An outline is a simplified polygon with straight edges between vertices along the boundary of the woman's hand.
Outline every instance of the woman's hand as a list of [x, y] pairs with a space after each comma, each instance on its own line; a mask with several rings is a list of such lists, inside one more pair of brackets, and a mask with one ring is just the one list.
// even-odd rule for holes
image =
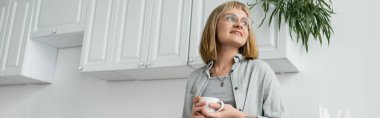
[[[243, 118], [247, 115], [246, 114], [236, 109], [232, 106], [229, 104], [225, 104], [223, 108], [220, 112], [208, 112], [204, 109], [202, 110], [202, 114], [207, 117], [214, 118]], [[211, 103], [210, 106], [211, 108], [218, 109], [220, 108], [220, 104], [216, 103]]]
[[205, 116], [201, 113], [203, 109], [206, 104], [205, 102], [199, 102], [200, 98], [200, 96], [196, 96], [195, 98], [194, 96], [193, 103], [194, 105], [192, 109], [191, 118], [206, 118], [206, 116]]

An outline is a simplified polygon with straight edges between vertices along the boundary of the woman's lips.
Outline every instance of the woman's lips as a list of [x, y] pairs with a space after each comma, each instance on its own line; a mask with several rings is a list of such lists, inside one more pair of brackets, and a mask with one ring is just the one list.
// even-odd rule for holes
[[241, 34], [239, 35], [242, 36], [243, 36], [242, 32], [237, 30], [234, 30], [229, 33]]

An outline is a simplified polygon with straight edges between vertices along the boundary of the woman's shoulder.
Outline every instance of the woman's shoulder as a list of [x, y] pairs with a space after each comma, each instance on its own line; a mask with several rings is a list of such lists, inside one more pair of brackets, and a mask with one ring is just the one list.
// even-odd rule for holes
[[214, 62], [210, 62], [206, 64], [205, 64], [202, 66], [196, 69], [188, 75], [190, 76], [188, 77], [192, 77], [201, 75], [206, 73], [206, 69], [207, 70], [212, 67], [213, 63]]
[[193, 79], [194, 80], [204, 77], [206, 75], [206, 71], [207, 69], [203, 66], [204, 67], [200, 67], [191, 72], [188, 76], [189, 79]]
[[252, 59], [254, 60], [247, 60], [247, 65], [252, 67], [251, 68], [252, 70], [248, 72], [250, 72], [258, 78], [258, 80], [265, 81], [264, 83], [270, 82], [274, 80], [276, 81], [277, 79], [275, 78], [277, 78], [273, 70], [269, 65], [268, 63], [262, 60], [256, 59]]
[[201, 82], [206, 76], [205, 76], [206, 74], [205, 70], [201, 67], [195, 70], [189, 74], [188, 73], [187, 80], [188, 85], [192, 86], [196, 84]]

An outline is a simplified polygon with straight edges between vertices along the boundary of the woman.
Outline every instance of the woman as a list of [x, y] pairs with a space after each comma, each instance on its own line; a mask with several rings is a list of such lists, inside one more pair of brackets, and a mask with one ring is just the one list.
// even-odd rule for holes
[[[251, 26], [252, 22], [250, 18], [249, 11], [245, 4], [235, 1], [231, 1], [218, 6], [211, 14], [208, 19], [203, 32], [200, 49], [201, 56], [206, 65], [196, 70], [189, 75], [186, 92], [183, 113], [183, 118], [204, 118], [208, 117], [223, 118], [251, 118], [272, 117], [279, 118], [284, 117], [284, 106], [281, 99], [280, 86], [275, 74], [266, 63], [258, 59], [258, 50]], [[220, 112], [208, 112], [204, 109], [205, 103], [198, 100], [202, 97], [215, 97], [221, 99], [225, 104]], [[209, 107], [216, 109], [220, 108], [220, 104], [210, 104]]]

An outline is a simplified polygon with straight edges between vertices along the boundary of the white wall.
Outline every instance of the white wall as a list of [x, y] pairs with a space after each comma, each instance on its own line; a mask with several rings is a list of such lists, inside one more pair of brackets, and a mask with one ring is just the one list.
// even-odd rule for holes
[[[309, 54], [302, 53], [302, 63], [303, 67], [300, 73], [282, 74], [278, 76], [282, 86], [290, 118], [319, 118], [319, 104], [328, 108], [332, 118], [336, 118], [338, 110], [346, 111], [350, 110], [353, 118], [376, 118], [380, 117], [378, 106], [380, 106], [380, 86], [378, 85], [380, 82], [380, 52], [380, 21], [380, 10], [378, 7], [380, 1], [372, 0], [334, 0], [334, 9], [336, 13], [333, 17], [333, 26], [335, 31], [330, 46], [325, 46], [319, 47], [318, 43], [313, 41]], [[61, 49], [59, 53], [55, 79], [53, 84], [45, 85], [0, 86], [0, 118], [146, 118], [150, 117], [167, 118], [180, 118], [182, 110], [184, 93], [186, 83], [185, 79], [168, 80], [120, 82], [114, 82], [108, 83], [79, 73], [76, 69], [79, 64], [80, 52], [80, 48], [71, 48], [69, 49]]]
[[70, 48], [68, 49], [61, 49], [59, 53], [54, 83], [47, 85], [40, 85], [0, 86], [0, 118], [148, 118], [152, 117], [169, 118], [173, 118], [180, 117], [182, 113], [182, 106], [185, 87], [186, 79], [151, 81], [107, 82], [81, 74], [76, 69], [79, 64], [80, 54], [81, 48]]
[[330, 46], [323, 45], [321, 48], [318, 43], [314, 41], [313, 46], [308, 54], [303, 54], [302, 59], [304, 68], [297, 74], [293, 74], [279, 75], [285, 95], [291, 116], [295, 118], [309, 118], [318, 116], [318, 105], [320, 104], [328, 108], [332, 117], [336, 118], [338, 110], [346, 111], [348, 108], [351, 112], [353, 118], [379, 118], [380, 94], [380, 64], [380, 10], [378, 6], [380, 1], [372, 0], [333, 0], [335, 15], [333, 15], [332, 23], [335, 31]]

